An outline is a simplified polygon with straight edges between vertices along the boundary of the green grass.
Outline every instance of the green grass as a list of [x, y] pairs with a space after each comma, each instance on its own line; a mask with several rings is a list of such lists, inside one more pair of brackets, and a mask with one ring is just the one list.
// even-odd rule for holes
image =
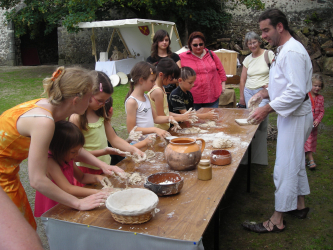
[[322, 122], [327, 126], [333, 126], [333, 107], [328, 107], [330, 108], [325, 108], [325, 111], [324, 116]]
[[45, 77], [50, 75], [42, 74], [38, 77], [30, 77], [31, 74], [23, 74], [20, 72], [14, 71], [16, 72], [9, 72], [1, 73], [0, 88], [1, 103], [0, 104], [0, 114], [6, 110], [20, 103], [39, 98], [41, 97], [41, 93], [43, 92], [42, 81]]
[[[43, 91], [43, 87], [42, 82], [45, 77], [50, 77], [55, 67], [51, 66], [45, 69], [41, 69], [38, 67], [31, 67], [27, 69], [15, 70], [7, 72], [0, 72], [0, 95], [1, 99], [0, 106], [0, 114], [6, 110], [19, 104], [27, 101], [35, 99], [40, 98]], [[114, 88], [113, 98], [114, 116], [113, 118], [117, 118], [124, 115], [125, 111], [124, 104], [124, 100], [127, 93], [129, 89], [129, 84], [125, 85], [120, 85]]]

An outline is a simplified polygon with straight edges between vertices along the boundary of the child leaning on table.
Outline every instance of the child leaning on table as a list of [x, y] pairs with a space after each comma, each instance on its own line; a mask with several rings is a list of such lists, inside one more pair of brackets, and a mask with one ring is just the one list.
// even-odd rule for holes
[[[175, 113], [179, 114], [183, 114], [189, 109], [194, 107], [193, 102], [193, 97], [190, 91], [194, 85], [196, 78], [196, 73], [192, 68], [188, 67], [181, 67], [181, 75], [178, 80], [179, 86], [171, 92], [169, 99], [169, 111]], [[196, 117], [203, 119], [217, 120], [217, 114], [212, 111], [210, 112], [200, 114], [196, 113]]]
[[137, 125], [136, 131], [142, 131], [142, 134], [147, 134], [156, 133], [159, 137], [164, 138], [170, 135], [167, 131], [156, 127], [154, 127], [154, 123], [163, 123], [172, 122], [178, 125], [172, 116], [158, 116], [155, 111], [155, 110], [151, 108], [151, 104], [148, 97], [144, 92], [151, 90], [154, 84], [156, 77], [156, 70], [154, 66], [146, 62], [137, 62], [130, 72], [131, 79], [130, 80], [130, 89], [125, 99], [125, 109], [127, 116], [127, 121], [126, 119], [128, 133]]
[[[100, 192], [100, 190], [86, 188], [75, 186], [73, 180], [74, 178], [85, 184], [98, 182], [103, 179], [103, 176], [84, 173], [76, 166], [74, 160], [80, 150], [83, 146], [85, 142], [84, 136], [77, 126], [67, 121], [59, 121], [55, 123], [55, 131], [49, 147], [49, 152], [47, 164], [47, 177], [59, 187], [66, 192], [77, 197], [85, 197]], [[59, 203], [54, 201], [37, 191], [36, 192], [34, 216], [39, 217], [45, 212]]]
[[[113, 100], [111, 96], [108, 101], [104, 104], [106, 105], [95, 112], [98, 114], [103, 114], [101, 113], [106, 112], [109, 119], [110, 119], [110, 123], [113, 115]], [[152, 144], [153, 142], [151, 138], [152, 137], [146, 137], [145, 139], [139, 142], [134, 144], [133, 146], [139, 149], [140, 149], [147, 146]], [[124, 157], [120, 155], [110, 155], [111, 157], [111, 161], [110, 165], [115, 165], [125, 158], [126, 157]], [[108, 147], [112, 147], [111, 143], [108, 140]], [[116, 133], [115, 129], [112, 127], [114, 129], [115, 133]]]
[[[147, 94], [151, 102], [152, 108], [158, 116], [172, 116], [177, 122], [189, 120], [190, 116], [190, 113], [183, 114], [177, 113], [169, 112], [169, 108], [166, 91], [163, 87], [168, 85], [172, 82], [179, 77], [180, 71], [178, 66], [172, 59], [167, 57], [162, 59], [158, 62], [156, 67], [157, 75], [155, 82], [155, 84], [151, 90]], [[157, 124], [154, 125], [155, 127], [167, 130], [170, 128], [170, 124], [168, 121], [167, 123]]]
[[[110, 164], [111, 158], [109, 154], [118, 154], [116, 150], [113, 148], [108, 147], [108, 140], [112, 145], [112, 146], [124, 152], [128, 152], [142, 156], [145, 154], [137, 148], [131, 145], [121, 138], [117, 136], [111, 125], [110, 120], [105, 110], [105, 105], [110, 99], [111, 95], [113, 92], [113, 87], [109, 78], [105, 73], [96, 70], [96, 80], [94, 81], [92, 95], [87, 109], [83, 115], [73, 114], [70, 118], [70, 122], [72, 122], [80, 128], [85, 138], [85, 143], [84, 148], [103, 162]], [[81, 162], [79, 167], [83, 173], [99, 174], [103, 173], [99, 169], [94, 166]], [[113, 170], [118, 173], [123, 172], [123, 170], [116, 166], [112, 166]], [[80, 183], [74, 181], [75, 185], [84, 186]], [[97, 111], [101, 109], [101, 112]]]
[[313, 152], [316, 152], [317, 138], [318, 130], [318, 126], [322, 119], [324, 115], [324, 97], [318, 93], [324, 87], [323, 78], [318, 74], [313, 74], [312, 79], [312, 88], [310, 92], [308, 94], [311, 101], [312, 110], [313, 118], [313, 128], [308, 139], [307, 140], [304, 147], [306, 156], [308, 158], [307, 162], [307, 166], [312, 170], [316, 168], [316, 164], [313, 157]]

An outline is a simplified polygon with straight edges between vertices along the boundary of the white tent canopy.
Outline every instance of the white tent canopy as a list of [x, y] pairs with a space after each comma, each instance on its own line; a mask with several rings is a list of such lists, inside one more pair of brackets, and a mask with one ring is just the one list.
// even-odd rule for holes
[[[138, 54], [146, 59], [151, 54], [151, 50], [152, 38], [157, 30], [164, 29], [169, 33], [171, 40], [171, 44], [170, 46], [172, 51], [178, 51], [182, 47], [181, 43], [175, 23], [173, 22], [155, 20], [143, 19], [125, 19], [121, 20], [105, 21], [85, 22], [78, 23], [78, 28], [93, 28], [110, 27], [117, 28], [120, 32], [124, 42], [127, 46], [129, 51], [133, 56], [134, 53]], [[146, 26], [141, 28], [145, 29], [146, 35], [140, 31], [140, 26]], [[111, 45], [111, 52], [113, 49], [113, 45]], [[148, 31], [150, 33], [147, 35]], [[104, 50], [107, 51], [107, 48]]]

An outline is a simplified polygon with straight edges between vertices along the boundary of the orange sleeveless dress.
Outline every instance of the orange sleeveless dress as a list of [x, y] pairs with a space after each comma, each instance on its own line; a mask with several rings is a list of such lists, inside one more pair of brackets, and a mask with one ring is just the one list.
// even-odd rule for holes
[[[28, 157], [30, 142], [31, 141], [30, 137], [26, 137], [19, 134], [16, 127], [17, 121], [19, 117], [28, 111], [37, 107], [42, 108], [35, 104], [42, 99], [38, 99], [30, 101], [18, 105], [4, 112], [0, 117], [0, 185], [15, 204], [33, 228], [38, 229], [25, 191], [20, 181], [19, 175], [18, 173], [20, 168], [19, 165], [22, 161]], [[51, 113], [48, 109], [47, 111]]]

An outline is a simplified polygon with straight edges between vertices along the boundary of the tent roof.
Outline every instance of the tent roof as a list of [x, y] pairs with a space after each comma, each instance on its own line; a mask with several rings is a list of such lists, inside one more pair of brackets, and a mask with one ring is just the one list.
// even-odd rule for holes
[[[171, 42], [170, 46], [172, 51], [177, 51], [181, 48], [181, 44], [178, 37], [175, 33], [179, 34], [178, 33], [175, 22], [155, 20], [143, 19], [124, 19], [122, 20], [101, 21], [89, 22], [82, 22], [78, 24], [78, 28], [104, 28], [111, 27], [119, 29], [120, 32], [128, 48], [133, 55], [134, 51], [137, 55], [143, 56], [145, 60], [151, 55], [152, 34], [158, 30], [162, 29], [166, 30], [169, 34], [171, 38]], [[149, 34], [147, 35], [142, 34], [138, 26], [147, 26], [148, 28]], [[114, 47], [111, 47], [108, 57], [111, 56]], [[97, 52], [98, 59], [100, 51]], [[106, 47], [104, 51], [108, 51]]]
[[148, 25], [152, 23], [155, 24], [174, 25], [176, 24], [173, 22], [145, 19], [123, 19], [121, 20], [102, 21], [86, 22], [82, 22], [78, 23], [78, 27], [81, 28], [85, 28], [104, 27], [121, 27], [119, 26], [129, 27], [141, 25]]

